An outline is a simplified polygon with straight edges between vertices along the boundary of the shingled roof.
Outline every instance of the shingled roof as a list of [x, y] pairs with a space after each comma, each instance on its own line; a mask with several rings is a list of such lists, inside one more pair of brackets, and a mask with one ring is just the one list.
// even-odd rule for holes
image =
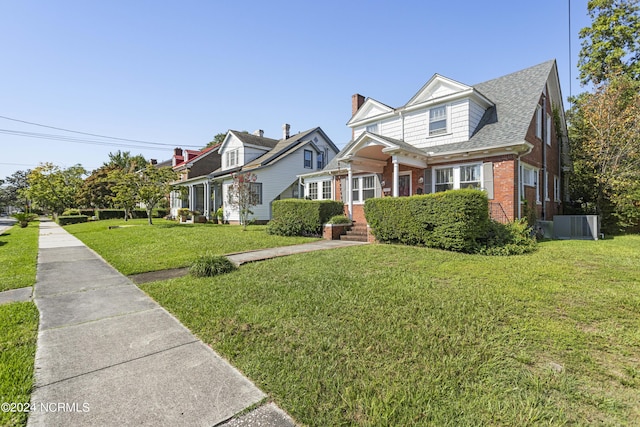
[[228, 130], [234, 135], [245, 144], [269, 148], [275, 147], [278, 141], [274, 139], [263, 137], [243, 132], [232, 130]]
[[523, 142], [540, 98], [550, 74], [555, 66], [555, 60], [550, 60], [532, 67], [472, 86], [484, 96], [494, 102], [495, 106], [488, 109], [483, 116], [475, 132], [468, 141], [429, 147], [426, 151], [438, 153], [469, 150], [468, 151], [502, 146]]
[[270, 151], [248, 163], [244, 168], [254, 168], [259, 166], [263, 166], [270, 163], [287, 154], [291, 150], [296, 148], [302, 142], [305, 137], [320, 128], [317, 127], [291, 136], [289, 138], [278, 141], [274, 147]]

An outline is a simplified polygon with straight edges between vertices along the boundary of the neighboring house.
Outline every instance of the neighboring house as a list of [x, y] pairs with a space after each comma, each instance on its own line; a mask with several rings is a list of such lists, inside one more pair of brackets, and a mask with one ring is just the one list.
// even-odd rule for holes
[[174, 218], [178, 216], [178, 209], [183, 208], [187, 208], [192, 211], [197, 211], [209, 218], [215, 212], [211, 210], [211, 187], [207, 175], [221, 166], [221, 158], [218, 152], [219, 144], [201, 150], [184, 150], [175, 147], [170, 166], [178, 173], [180, 178], [175, 184], [186, 189], [184, 194], [178, 191], [173, 191], [170, 195], [170, 213]]
[[188, 188], [188, 196], [183, 198], [178, 190], [171, 194], [172, 215], [177, 217], [177, 210], [182, 207], [199, 212], [211, 219], [219, 207], [224, 206], [224, 220], [233, 223], [239, 222], [239, 212], [227, 203], [234, 173], [253, 172], [258, 178], [252, 185], [258, 204], [252, 208], [253, 214], [251, 218], [257, 222], [264, 223], [271, 219], [271, 203], [275, 200], [290, 198], [298, 198], [300, 194], [298, 175], [305, 172], [322, 170], [333, 158], [339, 150], [321, 128], [317, 127], [294, 135], [290, 135], [290, 125], [283, 126], [283, 136], [280, 140], [264, 137], [263, 130], [257, 130], [253, 134], [230, 130], [222, 143], [198, 152], [176, 149], [174, 153], [174, 170], [182, 174], [182, 179], [175, 184]]
[[347, 124], [352, 130], [352, 139], [322, 171], [300, 175], [304, 182], [305, 196], [314, 199], [344, 200], [346, 213], [356, 221], [365, 221], [363, 210], [364, 201], [371, 197], [405, 196], [463, 188], [475, 188], [487, 191], [492, 217], [503, 222], [525, 217], [528, 209], [535, 209], [538, 219], [550, 219], [562, 211], [562, 201], [567, 193], [566, 169], [568, 165], [567, 133], [556, 62], [552, 60], [487, 82], [470, 86], [436, 74], [402, 107], [393, 108], [373, 99], [357, 94], [352, 97], [352, 117]]
[[227, 203], [229, 199], [229, 188], [233, 181], [233, 174], [251, 172], [257, 176], [256, 182], [252, 184], [258, 204], [252, 208], [253, 214], [251, 218], [257, 222], [264, 223], [271, 219], [271, 205], [273, 201], [288, 198], [298, 198], [300, 194], [298, 175], [307, 171], [322, 170], [333, 158], [339, 150], [321, 128], [317, 127], [294, 135], [290, 135], [290, 124], [284, 124], [282, 138], [278, 140], [264, 137], [263, 131], [259, 130], [251, 134], [230, 130], [218, 150], [222, 160], [222, 166], [208, 176], [214, 191], [214, 207], [224, 206], [224, 220], [234, 223], [239, 222], [239, 212]]

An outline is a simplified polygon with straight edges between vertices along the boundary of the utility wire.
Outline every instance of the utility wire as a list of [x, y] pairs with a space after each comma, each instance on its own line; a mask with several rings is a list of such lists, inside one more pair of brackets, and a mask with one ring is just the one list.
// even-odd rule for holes
[[76, 143], [91, 145], [96, 145], [117, 147], [126, 148], [132, 148], [150, 150], [166, 151], [167, 147], [147, 146], [123, 143], [106, 141], [84, 139], [61, 135], [39, 133], [4, 129], [0, 129], [0, 134], [4, 134], [17, 136], [52, 140]]
[[[129, 139], [102, 135], [84, 132], [51, 126], [27, 121], [8, 117], [4, 116], [0, 116], [0, 118], [8, 120], [22, 123], [37, 126], [68, 132], [91, 136], [122, 141], [129, 142], [145, 144], [161, 146], [170, 146], [172, 147], [176, 144], [170, 144], [130, 139]], [[182, 146], [189, 147], [199, 147], [194, 145], [184, 145]]]

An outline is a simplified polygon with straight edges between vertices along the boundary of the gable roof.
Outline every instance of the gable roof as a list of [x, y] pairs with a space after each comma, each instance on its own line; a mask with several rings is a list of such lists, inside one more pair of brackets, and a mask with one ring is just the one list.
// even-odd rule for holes
[[230, 132], [244, 144], [252, 145], [257, 146], [268, 148], [272, 148], [279, 142], [276, 140], [271, 138], [263, 137], [251, 134], [245, 132], [241, 132], [233, 130], [229, 130], [229, 134]]
[[372, 98], [367, 98], [365, 101], [355, 113], [352, 117], [347, 124], [348, 125], [354, 122], [369, 118], [379, 118], [380, 115], [393, 113], [395, 110], [391, 107], [376, 100]]
[[438, 74], [434, 74], [424, 86], [405, 104], [405, 108], [412, 105], [421, 103], [430, 100], [439, 98], [450, 94], [469, 90], [471, 87], [464, 84]]
[[339, 151], [335, 145], [324, 132], [320, 127], [316, 127], [296, 134], [286, 139], [282, 139], [268, 152], [245, 165], [242, 169], [252, 169], [258, 167], [262, 167], [276, 162], [285, 157], [307, 143], [311, 143], [315, 148], [317, 152], [318, 149], [312, 140], [305, 139], [314, 132], [319, 132], [324, 139], [329, 143], [336, 153]]

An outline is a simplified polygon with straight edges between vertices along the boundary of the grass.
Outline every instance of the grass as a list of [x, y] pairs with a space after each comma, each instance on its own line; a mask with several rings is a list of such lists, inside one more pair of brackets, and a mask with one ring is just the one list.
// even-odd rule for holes
[[0, 291], [2, 291], [24, 287], [33, 286], [36, 278], [36, 266], [38, 249], [39, 221], [29, 223], [28, 227], [24, 228], [15, 225], [0, 236]]
[[[38, 322], [38, 310], [33, 302], [20, 302], [0, 306], [0, 392], [1, 402], [29, 404], [33, 381]], [[8, 412], [0, 411], [0, 426], [22, 426], [26, 425], [28, 413], [24, 412]]]
[[219, 277], [197, 279], [188, 277], [143, 285], [143, 289], [180, 319], [190, 329], [233, 363], [299, 422], [308, 425], [428, 425], [445, 426], [504, 425], [639, 425], [640, 417], [640, 236], [628, 236], [602, 241], [556, 241], [542, 243], [535, 254], [511, 257], [485, 257], [403, 246], [372, 245], [302, 254], [242, 266], [238, 271]]
[[[202, 254], [221, 255], [238, 252], [303, 243], [318, 240], [314, 238], [273, 236], [265, 233], [266, 226], [248, 226], [246, 232], [239, 226], [204, 224], [180, 224], [170, 221], [154, 219], [154, 226], [147, 225], [146, 219], [126, 221], [120, 220], [107, 220], [64, 226], [67, 230], [96, 251], [120, 272], [126, 275], [173, 268], [187, 267]], [[109, 226], [124, 226], [121, 228], [109, 229]]]

